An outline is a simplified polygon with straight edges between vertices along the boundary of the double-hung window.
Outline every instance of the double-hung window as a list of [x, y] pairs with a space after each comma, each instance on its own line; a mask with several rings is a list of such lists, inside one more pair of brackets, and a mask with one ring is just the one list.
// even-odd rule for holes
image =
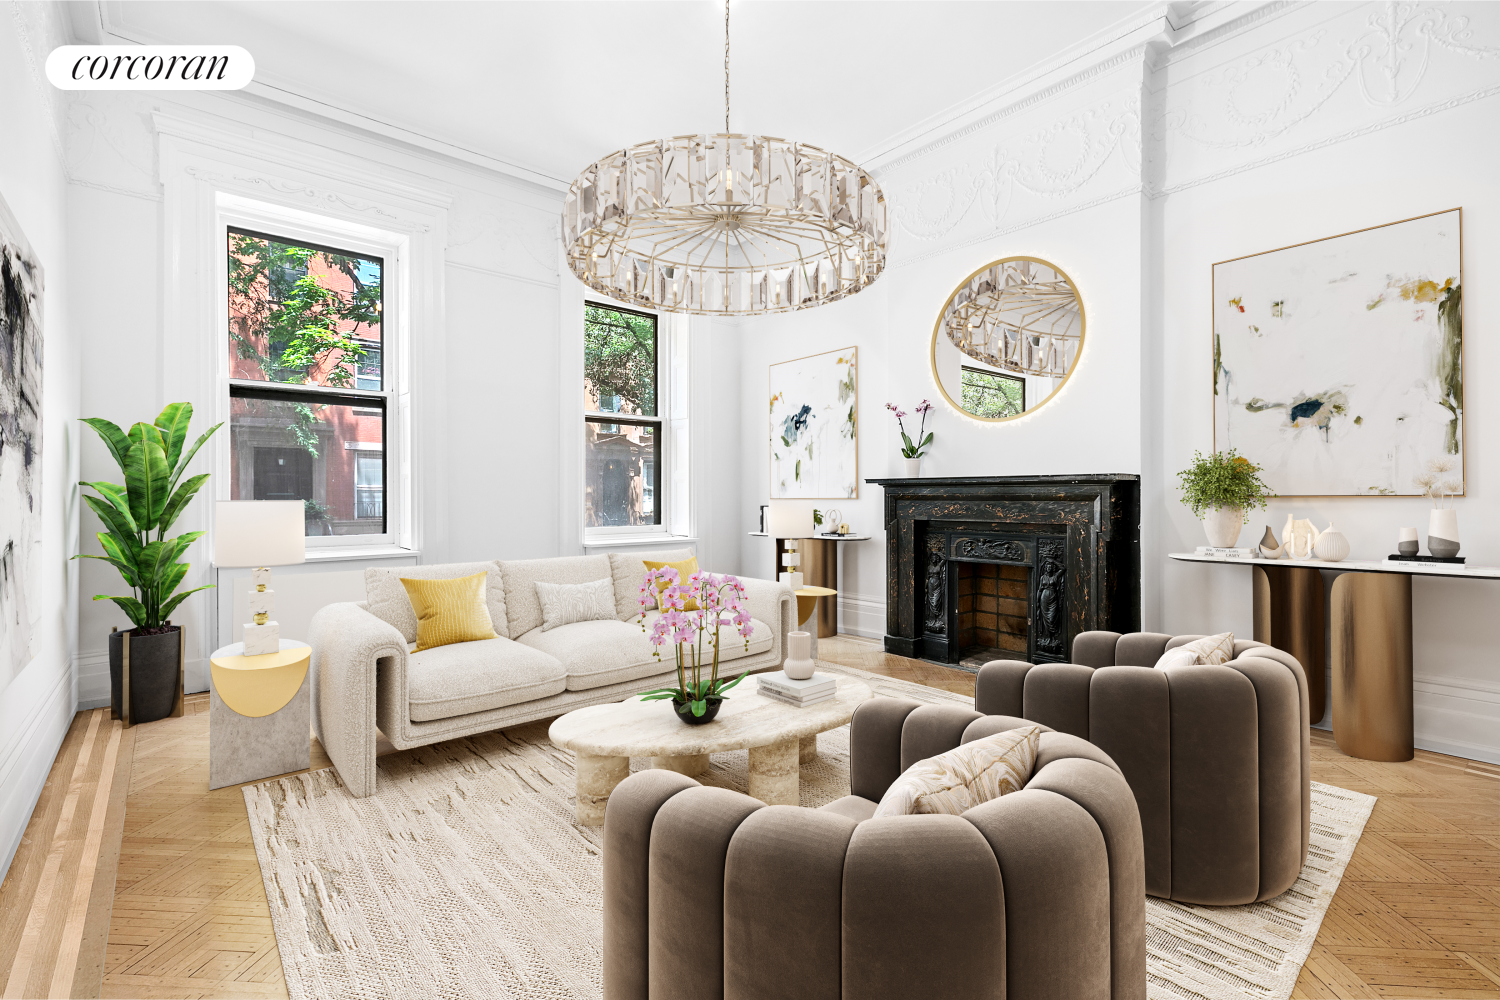
[[1025, 411], [1025, 378], [964, 365], [961, 369], [961, 403], [964, 410], [975, 415], [994, 419], [1022, 415]]
[[665, 530], [663, 476], [665, 451], [660, 392], [660, 358], [657, 316], [594, 302], [585, 302], [584, 417], [585, 453], [584, 496], [584, 525], [593, 533]]
[[227, 232], [227, 299], [230, 477], [230, 497], [237, 500], [301, 500], [304, 506], [306, 535], [332, 545], [390, 540], [394, 531], [385, 492], [394, 385], [383, 335], [387, 268], [382, 256], [229, 225]]

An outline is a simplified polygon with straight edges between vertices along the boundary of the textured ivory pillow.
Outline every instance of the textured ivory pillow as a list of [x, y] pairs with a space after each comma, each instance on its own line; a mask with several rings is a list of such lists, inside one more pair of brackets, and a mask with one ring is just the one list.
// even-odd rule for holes
[[965, 744], [939, 755], [913, 764], [890, 786], [873, 814], [873, 818], [923, 813], [960, 814], [986, 801], [1023, 788], [1034, 768], [1039, 746], [1040, 728], [1031, 726], [1004, 732]]
[[597, 620], [616, 620], [613, 579], [607, 578], [586, 583], [572, 584], [557, 584], [538, 581], [535, 584], [543, 615], [542, 631], [577, 622]]
[[417, 619], [417, 646], [415, 652], [455, 643], [498, 638], [493, 626], [486, 600], [487, 573], [481, 572], [471, 576], [447, 579], [400, 579], [406, 590]]
[[1233, 659], [1234, 637], [1232, 631], [1202, 638], [1175, 648], [1164, 653], [1154, 666], [1158, 668], [1172, 666], [1200, 664], [1205, 665], [1222, 665]]
[[[643, 565], [646, 571], [661, 569], [667, 567], [677, 570], [679, 575], [679, 584], [685, 584], [691, 576], [699, 571], [696, 557], [692, 557], [685, 560], [672, 562], [649, 560], [643, 560]], [[694, 598], [684, 601], [682, 611], [694, 611], [699, 609], [698, 603]], [[656, 588], [658, 592], [664, 591], [668, 585], [663, 581], [658, 581]]]

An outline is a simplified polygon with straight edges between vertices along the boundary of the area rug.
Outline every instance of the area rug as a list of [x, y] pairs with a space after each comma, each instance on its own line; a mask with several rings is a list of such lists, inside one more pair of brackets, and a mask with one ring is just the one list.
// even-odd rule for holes
[[[542, 722], [381, 757], [377, 795], [362, 799], [349, 797], [332, 768], [248, 786], [243, 791], [291, 998], [352, 997], [601, 998], [602, 875], [600, 829], [573, 825], [573, 755], [550, 745]], [[1174, 1000], [1288, 999], [1375, 801], [1372, 796], [1314, 783], [1312, 834], [1308, 862], [1294, 887], [1266, 903], [1220, 909], [1147, 899], [1149, 997]], [[801, 805], [814, 808], [848, 793], [848, 728], [819, 736], [819, 760], [802, 768]], [[971, 698], [820, 661], [822, 671], [859, 676], [880, 695], [969, 705]], [[747, 753], [716, 754], [702, 783], [745, 791]]]

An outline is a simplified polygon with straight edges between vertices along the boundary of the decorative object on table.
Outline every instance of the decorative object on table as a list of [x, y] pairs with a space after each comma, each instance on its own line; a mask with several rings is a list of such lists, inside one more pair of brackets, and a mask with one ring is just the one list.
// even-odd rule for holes
[[1260, 467], [1231, 449], [1205, 457], [1195, 450], [1193, 464], [1178, 473], [1183, 496], [1182, 500], [1203, 523], [1211, 546], [1217, 548], [1233, 548], [1251, 509], [1266, 507], [1267, 498], [1275, 495], [1259, 477]]
[[1309, 519], [1296, 519], [1289, 513], [1283, 532], [1283, 546], [1287, 559], [1309, 559], [1313, 557], [1318, 532]]
[[1280, 558], [1283, 553], [1283, 546], [1278, 542], [1269, 525], [1267, 525], [1261, 540], [1258, 545], [1259, 553], [1263, 558], [1272, 559]]
[[170, 614], [191, 594], [211, 588], [211, 583], [176, 593], [191, 565], [177, 561], [204, 532], [198, 530], [167, 539], [166, 534], [210, 475], [182, 476], [196, 452], [222, 424], [209, 428], [189, 447], [185, 447], [193, 409], [184, 402], [168, 404], [152, 424], [136, 423], [127, 432], [103, 418], [82, 418], [96, 431], [120, 469], [126, 484], [83, 482], [100, 495], [83, 497], [108, 529], [96, 535], [106, 555], [79, 554], [73, 558], [99, 558], [115, 566], [132, 590], [132, 597], [97, 595], [92, 599], [112, 601], [129, 616], [135, 628], [111, 633], [109, 641], [113, 717], [122, 718], [127, 726], [182, 714], [185, 656], [183, 629], [170, 623]]
[[949, 404], [973, 419], [998, 422], [1019, 417], [1054, 398], [1076, 367], [1084, 341], [1085, 319], [1081, 299], [1073, 282], [1058, 266], [1039, 258], [1020, 256], [992, 262], [972, 274], [952, 292], [935, 322], [929, 354], [933, 377]]
[[1428, 550], [1434, 557], [1447, 558], [1455, 556], [1460, 549], [1457, 519], [1457, 511], [1451, 507], [1451, 497], [1462, 494], [1464, 488], [1462, 480], [1444, 477], [1454, 469], [1456, 463], [1452, 458], [1445, 456], [1431, 460], [1424, 471], [1413, 477], [1413, 484], [1422, 489], [1424, 495], [1433, 500], [1434, 508], [1430, 513], [1428, 536]]
[[253, 500], [249, 501], [219, 501], [216, 505], [214, 541], [214, 563], [221, 568], [252, 567], [252, 579], [255, 589], [250, 593], [249, 608], [253, 621], [242, 626], [245, 655], [259, 655], [277, 652], [280, 648], [279, 624], [269, 618], [274, 609], [274, 592], [270, 587], [270, 566], [302, 564], [305, 560], [305, 534], [304, 503], [300, 500], [278, 501]]
[[1456, 568], [1463, 568], [1466, 563], [1466, 557], [1461, 556], [1451, 557], [1441, 557], [1429, 555], [1407, 555], [1397, 554], [1386, 557], [1386, 562], [1420, 567], [1445, 566]]
[[1350, 545], [1346, 537], [1330, 523], [1329, 528], [1317, 534], [1314, 545], [1314, 554], [1321, 560], [1327, 562], [1339, 562], [1346, 558], [1350, 551]]
[[1455, 209], [1214, 264], [1213, 277], [1215, 448], [1235, 447], [1262, 464], [1266, 481], [1282, 496], [1419, 495], [1400, 473], [1445, 456], [1462, 462], [1463, 434], [1461, 211]]
[[[835, 536], [841, 533], [839, 529], [842, 521], [842, 512], [836, 508], [830, 508], [825, 510], [814, 509], [814, 513], [816, 526], [823, 529], [819, 534], [826, 536]], [[842, 526], [847, 528], [847, 524]]]
[[[640, 620], [644, 632], [647, 606], [652, 594], [661, 612], [649, 629], [656, 659], [661, 659], [661, 646], [670, 642], [674, 648], [678, 686], [647, 692], [642, 700], [671, 699], [678, 718], [691, 725], [708, 723], [717, 715], [726, 691], [738, 684], [745, 673], [727, 681], [719, 677], [721, 631], [726, 613], [744, 641], [747, 652], [753, 629], [750, 615], [744, 605], [745, 589], [737, 577], [698, 572], [683, 581], [675, 568], [668, 566], [646, 571], [640, 590]], [[683, 610], [689, 600], [697, 603], [697, 611]], [[708, 677], [703, 677], [704, 667], [710, 668]]]
[[801, 681], [812, 677], [815, 669], [815, 661], [812, 655], [813, 634], [799, 629], [788, 634], [788, 655], [782, 670], [788, 678]]
[[770, 365], [770, 494], [772, 498], [837, 499], [858, 498], [857, 348], [851, 347]]
[[768, 504], [759, 506], [760, 514], [760, 525], [759, 529], [760, 533], [764, 534], [768, 532]]
[[301, 641], [280, 640], [277, 652], [245, 656], [243, 643], [235, 643], [215, 651], [210, 658], [210, 789], [249, 782], [310, 767], [309, 732], [311, 716], [311, 698], [308, 677], [311, 648]]
[[771, 537], [786, 541], [787, 550], [782, 556], [783, 567], [778, 567], [778, 580], [789, 585], [794, 591], [803, 588], [803, 574], [800, 570], [800, 540], [815, 537], [816, 530], [814, 509], [808, 503], [796, 500], [772, 499], [770, 504], [769, 533]]
[[1416, 527], [1403, 527], [1398, 530], [1398, 554], [1403, 557], [1408, 557], [1416, 555], [1420, 549]]
[[0, 337], [6, 345], [6, 360], [0, 367], [0, 425], [3, 429], [4, 447], [0, 449], [0, 544], [5, 584], [3, 612], [0, 616], [0, 691], [33, 660], [40, 650], [42, 602], [41, 591], [44, 502], [42, 493], [44, 316], [43, 311], [44, 271], [6, 203], [0, 197]]
[[906, 478], [916, 478], [920, 476], [920, 463], [926, 449], [932, 442], [934, 436], [932, 432], [925, 432], [925, 422], [932, 406], [928, 400], [924, 399], [915, 407], [915, 411], [922, 416], [916, 442], [904, 430], [904, 417], [908, 414], [892, 403], [887, 403], [885, 407], [895, 415], [903, 443], [901, 451], [905, 464]]
[[717, 315], [763, 315], [811, 308], [851, 296], [875, 281], [885, 267], [888, 227], [886, 202], [877, 181], [853, 161], [803, 142], [729, 131], [729, 3], [725, 0], [725, 132], [685, 135], [640, 143], [613, 153], [584, 169], [565, 196], [562, 224], [569, 267], [585, 285], [620, 301], [664, 312]]
[[1198, 546], [1195, 550], [1195, 555], [1226, 559], [1254, 559], [1258, 554], [1258, 547], [1228, 547]]
[[834, 677], [824, 674], [816, 674], [809, 670], [804, 677], [785, 671], [758, 675], [758, 694], [798, 707], [806, 707], [833, 699], [837, 692], [837, 683]]

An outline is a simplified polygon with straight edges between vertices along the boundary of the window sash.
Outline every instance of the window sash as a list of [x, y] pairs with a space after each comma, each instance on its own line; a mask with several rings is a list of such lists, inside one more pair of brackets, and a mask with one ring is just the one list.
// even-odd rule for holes
[[[656, 523], [639, 525], [583, 525], [584, 542], [591, 538], [664, 535], [670, 533], [672, 512], [666, 484], [671, 482], [668, 466], [671, 459], [670, 430], [668, 388], [665, 368], [667, 353], [663, 349], [663, 340], [667, 333], [667, 325], [662, 316], [603, 301], [585, 299], [582, 319], [586, 319], [589, 307], [651, 319], [654, 327], [652, 369], [654, 376], [654, 414], [640, 414], [583, 409], [583, 464], [587, 466], [587, 424], [615, 424], [651, 427], [655, 441], [655, 456], [649, 488]], [[581, 381], [587, 377], [587, 368], [577, 374]], [[580, 325], [580, 337], [586, 336], [586, 326]], [[587, 496], [586, 491], [580, 495], [580, 505]]]

